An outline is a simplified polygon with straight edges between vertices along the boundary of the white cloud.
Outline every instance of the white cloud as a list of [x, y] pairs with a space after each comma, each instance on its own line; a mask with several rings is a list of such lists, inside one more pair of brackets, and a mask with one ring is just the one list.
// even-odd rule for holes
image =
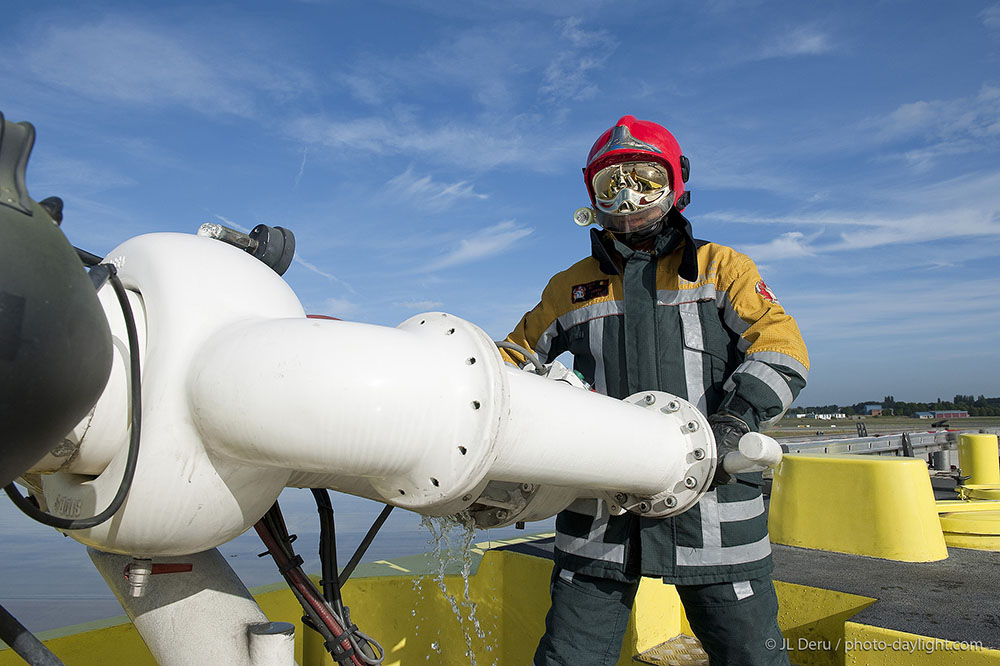
[[810, 214], [781, 216], [765, 216], [728, 212], [708, 213], [700, 217], [714, 221], [755, 225], [775, 225], [820, 229], [808, 235], [800, 231], [787, 232], [767, 243], [747, 246], [747, 252], [752, 258], [773, 261], [893, 246], [900, 246], [960, 239], [973, 239], [1000, 236], [1000, 205], [987, 199], [966, 201], [964, 205], [949, 206], [951, 200], [936, 200], [930, 190], [920, 200], [932, 202], [934, 206], [917, 213], [902, 212], [888, 207], [879, 213], [844, 209]]
[[581, 19], [571, 17], [558, 22], [561, 36], [565, 42], [545, 70], [540, 92], [551, 101], [579, 101], [592, 98], [597, 94], [598, 88], [592, 77], [594, 71], [602, 67], [615, 50], [617, 42], [604, 30], [588, 31], [581, 28]]
[[808, 26], [798, 26], [791, 29], [786, 33], [769, 39], [772, 43], [762, 48], [758, 54], [758, 59], [781, 58], [789, 58], [801, 56], [820, 55], [833, 51], [834, 45], [829, 35], [814, 27]]
[[813, 256], [817, 253], [812, 246], [813, 241], [820, 236], [821, 232], [815, 233], [809, 236], [797, 231], [784, 233], [768, 242], [763, 244], [748, 245], [743, 248], [747, 254], [757, 261], [761, 262], [782, 259], [799, 258]]
[[929, 139], [930, 143], [966, 141], [965, 150], [974, 150], [983, 141], [993, 142], [1000, 137], [1000, 87], [984, 84], [976, 95], [949, 100], [921, 100], [901, 105], [884, 117], [871, 119], [863, 123], [874, 130], [876, 138], [883, 141], [894, 141], [904, 139]]
[[995, 30], [1000, 30], [1000, 2], [984, 9], [979, 15], [984, 25], [988, 28]]
[[519, 79], [539, 67], [533, 63], [544, 63], [552, 47], [551, 40], [537, 28], [527, 23], [509, 22], [484, 23], [480, 21], [473, 27], [448, 31], [446, 37], [412, 52], [387, 56], [382, 52], [362, 52], [350, 63], [331, 75], [332, 79], [344, 86], [355, 99], [382, 108], [397, 101], [407, 103], [431, 89], [437, 97], [455, 98], [460, 90], [490, 113], [509, 108], [518, 102]]
[[439, 301], [421, 300], [423, 301], [409, 301], [397, 303], [397, 306], [408, 310], [427, 311], [437, 311], [444, 307], [444, 303]]
[[340, 318], [346, 318], [358, 314], [361, 310], [360, 305], [347, 299], [330, 297], [324, 300], [323, 305], [324, 312], [317, 314], [323, 314]]
[[483, 170], [500, 166], [519, 165], [538, 171], [553, 171], [565, 158], [579, 154], [581, 142], [575, 137], [552, 137], [544, 132], [536, 117], [518, 116], [500, 121], [465, 122], [456, 120], [435, 126], [421, 123], [411, 118], [384, 118], [372, 117], [336, 119], [319, 116], [297, 118], [289, 123], [288, 132], [297, 140], [334, 149], [338, 155], [411, 155], [423, 160], [460, 166], [466, 169]]
[[443, 183], [435, 181], [430, 175], [419, 177], [414, 174], [412, 165], [402, 173], [389, 180], [387, 184], [388, 192], [396, 194], [410, 202], [430, 210], [439, 211], [447, 209], [456, 202], [464, 199], [483, 200], [488, 199], [489, 195], [476, 192], [473, 185], [467, 181], [460, 181], [453, 183]]
[[300, 72], [276, 64], [271, 54], [249, 54], [221, 41], [213, 31], [211, 40], [199, 38], [191, 32], [124, 16], [109, 15], [100, 19], [73, 24], [58, 23], [44, 27], [42, 34], [26, 43], [21, 54], [24, 68], [43, 83], [98, 101], [147, 106], [183, 106], [203, 113], [248, 116], [254, 114], [258, 95], [281, 98], [296, 94], [308, 84]]
[[134, 185], [135, 181], [130, 177], [106, 166], [71, 157], [62, 155], [48, 157], [33, 164], [31, 175], [31, 190], [39, 193], [48, 192], [37, 198], [43, 198], [51, 194], [65, 195], [68, 191], [85, 191], [89, 193], [99, 192], [115, 188]]
[[423, 268], [423, 272], [430, 272], [478, 261], [504, 252], [511, 248], [515, 243], [533, 233], [533, 228], [520, 226], [515, 221], [505, 221], [490, 227], [483, 229], [469, 237], [459, 241], [455, 250], [439, 258]]

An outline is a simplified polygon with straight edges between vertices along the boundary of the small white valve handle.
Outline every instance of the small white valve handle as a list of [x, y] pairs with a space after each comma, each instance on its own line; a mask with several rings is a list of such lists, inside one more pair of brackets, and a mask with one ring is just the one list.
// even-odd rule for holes
[[775, 466], [782, 460], [782, 450], [780, 444], [771, 437], [755, 432], [751, 432], [742, 436], [739, 441], [738, 450], [727, 454], [723, 462], [724, 470], [730, 474], [737, 474], [746, 472], [759, 471]]

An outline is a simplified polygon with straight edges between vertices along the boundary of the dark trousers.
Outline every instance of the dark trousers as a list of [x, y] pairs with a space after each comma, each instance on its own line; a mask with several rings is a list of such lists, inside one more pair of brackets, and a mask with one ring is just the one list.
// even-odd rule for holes
[[[622, 643], [638, 584], [591, 577], [556, 569], [553, 574], [551, 589], [552, 605], [546, 617], [546, 630], [534, 655], [533, 666], [613, 666], [619, 659]], [[743, 582], [677, 587], [689, 624], [709, 656], [711, 666], [788, 666], [789, 662], [777, 622], [777, 600], [770, 576]]]

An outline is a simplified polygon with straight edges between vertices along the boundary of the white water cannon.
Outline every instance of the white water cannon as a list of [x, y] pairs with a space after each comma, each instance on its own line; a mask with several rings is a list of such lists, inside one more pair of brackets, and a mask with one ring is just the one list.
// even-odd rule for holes
[[[652, 517], [670, 516], [692, 507], [708, 489], [717, 465], [715, 442], [707, 419], [687, 400], [652, 390], [618, 400], [504, 364], [494, 342], [474, 324], [441, 312], [418, 314], [395, 328], [307, 317], [292, 290], [276, 273], [248, 253], [215, 239], [183, 234], [150, 234], [126, 241], [107, 256], [127, 289], [136, 320], [141, 368], [142, 426], [138, 461], [129, 495], [112, 519], [91, 528], [67, 531], [73, 538], [100, 550], [143, 558], [192, 554], [224, 544], [256, 523], [286, 487], [330, 488], [434, 516], [468, 512], [482, 528], [548, 518], [582, 496], [604, 499], [616, 514], [628, 510]], [[129, 353], [123, 315], [107, 286], [99, 292], [116, 347], [110, 380], [98, 404], [64, 441], [30, 471], [42, 474], [42, 499], [49, 513], [68, 518], [95, 515], [111, 503], [126, 467], [129, 433]], [[755, 435], [740, 458], [724, 462], [730, 473], [779, 460], [781, 450], [771, 438]]]

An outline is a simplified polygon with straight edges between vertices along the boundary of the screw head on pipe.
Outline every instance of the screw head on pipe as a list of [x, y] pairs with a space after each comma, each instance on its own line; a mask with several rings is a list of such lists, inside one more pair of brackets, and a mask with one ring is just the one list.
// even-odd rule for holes
[[672, 400], [668, 402], [665, 408], [667, 412], [677, 412], [680, 408], [680, 404], [677, 400]]
[[664, 501], [667, 508], [672, 508], [676, 507], [677, 503], [677, 498], [671, 495], [666, 497]]
[[700, 427], [697, 421], [689, 421], [685, 427], [687, 431], [692, 433], [697, 431]]
[[654, 404], [656, 399], [654, 395], [652, 394], [646, 394], [643, 399], [644, 403], [648, 405], [650, 405]]
[[685, 478], [684, 483], [685, 487], [689, 489], [694, 489], [697, 485], [697, 479], [693, 476], [689, 476]]
[[704, 449], [698, 448], [693, 450], [693, 455], [696, 460], [703, 460], [705, 457], [705, 453]]
[[649, 512], [651, 508], [651, 503], [644, 501], [639, 503], [638, 508], [641, 513], [645, 513]]
[[627, 495], [624, 493], [616, 493], [614, 496], [615, 500], [620, 504], [624, 504], [627, 499]]

